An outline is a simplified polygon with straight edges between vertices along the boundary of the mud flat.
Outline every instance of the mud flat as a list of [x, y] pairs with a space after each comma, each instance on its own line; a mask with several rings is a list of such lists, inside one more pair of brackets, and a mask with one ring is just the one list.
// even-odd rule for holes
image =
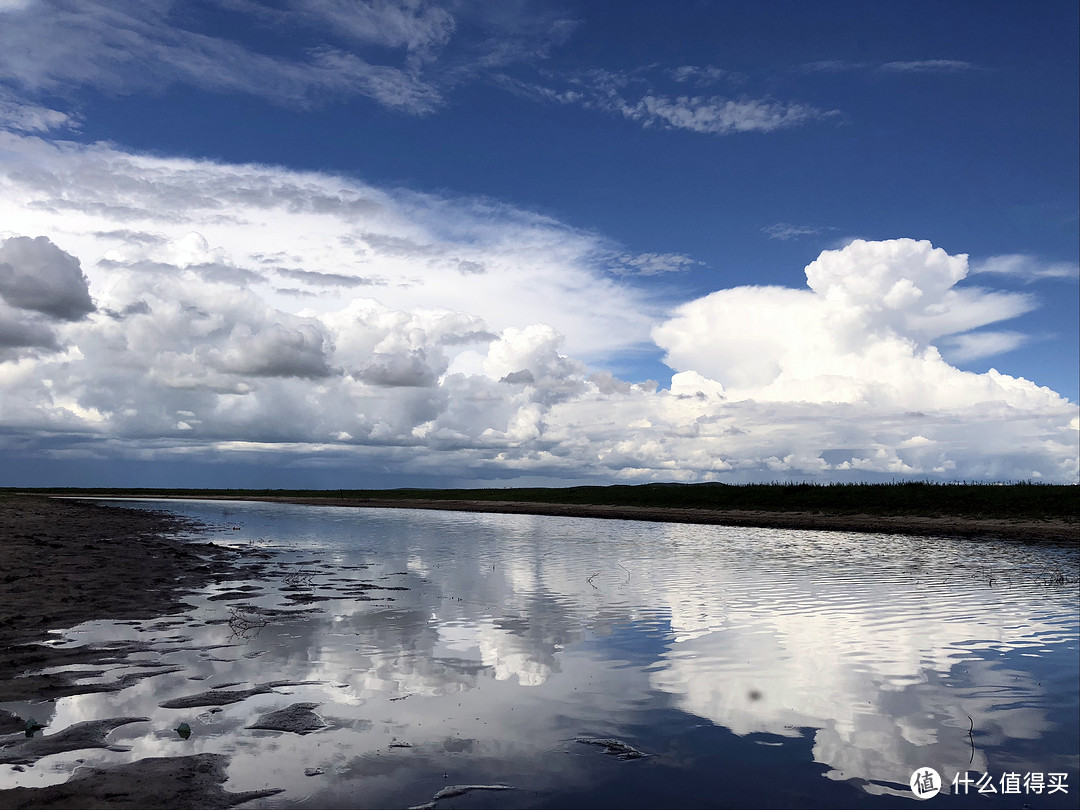
[[228, 757], [218, 754], [204, 753], [181, 757], [149, 758], [108, 769], [96, 768], [80, 768], [73, 777], [63, 784], [40, 788], [16, 788], [0, 792], [0, 807], [16, 810], [30, 810], [43, 807], [76, 810], [89, 810], [93, 808], [136, 808], [165, 807], [175, 810], [222, 810], [253, 799], [275, 795], [281, 791], [275, 789], [237, 793], [225, 791], [222, 787], [227, 778]]
[[203, 540], [181, 540], [174, 535], [203, 528], [193, 522], [166, 513], [103, 506], [81, 501], [14, 496], [0, 499], [0, 554], [4, 561], [0, 584], [4, 597], [0, 604], [0, 647], [40, 639], [49, 630], [69, 627], [87, 620], [148, 618], [184, 609], [183, 593], [231, 576], [236, 552]]
[[[86, 621], [151, 619], [186, 610], [185, 594], [215, 582], [256, 575], [263, 563], [259, 557], [209, 542], [206, 535], [210, 528], [166, 513], [102, 506], [86, 502], [25, 496], [0, 497], [0, 503], [0, 702], [39, 701], [70, 695], [124, 688], [133, 678], [154, 676], [164, 669], [127, 676], [110, 685], [77, 683], [89, 674], [84, 666], [112, 665], [142, 646], [133, 642], [54, 647], [46, 643], [54, 632]], [[133, 763], [109, 769], [81, 769], [63, 786], [0, 790], [0, 807], [113, 807], [122, 794], [122, 806], [225, 807], [256, 797], [223, 791], [227, 757], [205, 755]], [[107, 747], [106, 736], [117, 726], [141, 721], [145, 718], [112, 718], [92, 724], [94, 735], [81, 728], [48, 729], [48, 737], [28, 737], [24, 732], [28, 719], [0, 711], [0, 762], [33, 762], [33, 754], [47, 755], [54, 748]], [[64, 666], [84, 667], [65, 673]]]

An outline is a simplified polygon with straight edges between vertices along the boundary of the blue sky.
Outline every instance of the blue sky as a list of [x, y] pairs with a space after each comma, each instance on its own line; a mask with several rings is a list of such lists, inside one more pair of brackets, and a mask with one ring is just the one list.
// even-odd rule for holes
[[893, 477], [1076, 480], [1078, 372], [1078, 15], [1076, 3], [465, 3], [221, 0], [203, 3], [0, 0], [0, 445], [13, 461], [3, 483], [226, 483], [301, 486], [680, 480], [887, 480]]

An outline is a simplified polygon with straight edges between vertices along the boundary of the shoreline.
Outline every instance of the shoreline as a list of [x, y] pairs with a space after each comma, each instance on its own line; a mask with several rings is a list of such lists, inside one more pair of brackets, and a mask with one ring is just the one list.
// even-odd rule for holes
[[[25, 496], [0, 497], [0, 582], [4, 597], [0, 602], [0, 703], [38, 705], [64, 697], [99, 692], [115, 692], [139, 680], [174, 671], [131, 656], [153, 653], [154, 644], [124, 641], [54, 646], [55, 633], [88, 621], [111, 620], [125, 623], [166, 618], [192, 607], [184, 602], [185, 595], [211, 583], [247, 576], [262, 567], [245, 552], [207, 542], [205, 535], [215, 529], [165, 512]], [[61, 784], [0, 789], [0, 807], [11, 809], [113, 807], [120, 796], [125, 807], [174, 806], [223, 810], [242, 802], [276, 794], [278, 789], [234, 793], [225, 789], [229, 757], [218, 753], [146, 758], [121, 765], [81, 768]], [[22, 772], [49, 754], [109, 747], [108, 735], [119, 726], [147, 721], [142, 717], [96, 718], [61, 728], [30, 726], [34, 719], [0, 708], [0, 764]], [[131, 660], [141, 671], [123, 673], [111, 682], [87, 683], [86, 676], [121, 670]]]
[[[0, 499], [0, 557], [5, 563], [0, 578], [4, 598], [0, 602], [0, 702], [47, 700], [94, 690], [79, 684], [79, 670], [31, 674], [59, 666], [99, 664], [131, 651], [126, 643], [54, 648], [47, 643], [55, 634], [86, 622], [102, 620], [125, 621], [148, 620], [180, 613], [191, 607], [184, 600], [185, 595], [213, 583], [248, 576], [259, 569], [263, 558], [206, 541], [213, 528], [160, 510], [128, 509], [83, 502], [17, 496]], [[11, 730], [11, 719], [0, 712], [0, 734]]]
[[[172, 496], [157, 495], [140, 498], [147, 500], [215, 500], [343, 507], [417, 509], [604, 519], [612, 519], [761, 528], [958, 537], [1072, 544], [1080, 544], [1080, 525], [1077, 521], [1054, 518], [1044, 520], [972, 517], [961, 515], [884, 515], [797, 511], [721, 510], [694, 508], [477, 500], [383, 498], [348, 498], [238, 495]], [[73, 498], [69, 495], [55, 494], [53, 498]], [[141, 496], [114, 496], [120, 498]]]
[[[0, 605], [0, 684], [5, 680], [5, 656], [12, 647], [42, 639], [52, 630], [67, 628], [89, 620], [148, 618], [185, 609], [183, 595], [218, 580], [236, 577], [242, 553], [207, 541], [214, 528], [159, 510], [106, 507], [91, 502], [28, 496], [0, 497], [0, 551], [5, 566], [0, 578], [5, 596]], [[197, 533], [204, 537], [184, 539], [180, 535]]]

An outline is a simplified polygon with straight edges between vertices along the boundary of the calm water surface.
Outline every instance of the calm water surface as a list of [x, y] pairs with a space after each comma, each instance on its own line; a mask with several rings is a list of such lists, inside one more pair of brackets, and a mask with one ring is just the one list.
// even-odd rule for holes
[[[423, 804], [451, 785], [509, 785], [514, 790], [473, 792], [436, 801], [438, 807], [913, 807], [909, 778], [916, 768], [935, 767], [947, 784], [928, 806], [1076, 807], [1079, 721], [1077, 550], [1002, 542], [505, 515], [170, 500], [165, 508], [225, 528], [213, 541], [275, 551], [264, 578], [221, 584], [189, 598], [192, 609], [170, 620], [88, 623], [56, 636], [58, 645], [124, 638], [152, 642], [154, 651], [135, 654], [95, 680], [111, 681], [150, 662], [179, 667], [118, 691], [58, 699], [54, 703], [1, 705], [48, 724], [47, 733], [86, 719], [143, 715], [152, 721], [119, 727], [109, 739], [130, 751], [82, 751], [47, 758], [22, 772], [0, 765], [0, 787], [63, 782], [75, 767], [202, 752], [231, 754], [228, 790], [286, 788], [284, 793], [245, 807], [408, 807]], [[274, 681], [312, 681], [259, 694], [221, 708], [163, 708], [160, 704], [231, 683], [236, 690]], [[300, 702], [313, 703], [326, 728], [308, 734], [246, 729], [264, 714]], [[1061, 773], [1068, 792], [1002, 794], [1002, 776]], [[967, 770], [973, 780], [989, 773], [998, 794], [965, 796], [948, 783]], [[626, 760], [582, 739], [614, 739], [649, 756]], [[173, 730], [183, 721], [193, 730], [186, 741]]]

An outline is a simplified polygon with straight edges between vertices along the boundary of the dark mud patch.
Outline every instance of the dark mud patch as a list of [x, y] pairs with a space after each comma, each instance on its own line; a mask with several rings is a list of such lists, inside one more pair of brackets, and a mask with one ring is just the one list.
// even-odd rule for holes
[[[292, 603], [301, 604], [307, 604], [316, 602], [331, 601], [334, 597], [323, 595], [308, 593], [288, 593], [284, 597]], [[288, 602], [283, 604], [289, 604]]]
[[134, 665], [150, 671], [128, 672], [109, 682], [85, 683], [85, 679], [102, 677], [108, 673], [103, 669], [81, 669], [44, 673], [34, 673], [0, 682], [0, 702], [49, 700], [68, 696], [119, 691], [144, 679], [179, 671], [180, 667], [161, 666], [151, 663], [135, 662]]
[[238, 589], [223, 592], [207, 597], [208, 601], [224, 601], [248, 599], [254, 596], [261, 595], [261, 592], [257, 593]]
[[206, 753], [184, 757], [150, 758], [111, 768], [80, 768], [66, 783], [42, 788], [17, 788], [0, 792], [0, 805], [11, 810], [26, 810], [43, 807], [65, 810], [167, 807], [171, 810], [221, 810], [255, 799], [276, 795], [283, 791], [276, 789], [232, 793], [223, 789], [229, 759], [226, 755]]
[[0, 735], [12, 734], [25, 729], [27, 721], [15, 714], [6, 710], [0, 709]]
[[125, 673], [111, 681], [86, 683], [81, 681], [88, 678], [98, 678], [109, 674], [104, 670], [76, 670], [44, 674], [34, 674], [23, 677], [0, 687], [0, 691], [9, 694], [21, 692], [21, 696], [14, 699], [27, 700], [54, 699], [58, 697], [99, 693], [118, 692], [144, 679], [170, 673], [181, 671], [183, 667], [171, 667], [146, 664], [145, 667], [154, 667], [149, 671], [131, 672]]
[[254, 606], [240, 606], [245, 610], [256, 614], [267, 619], [280, 620], [287, 620], [297, 618], [304, 618], [314, 614], [325, 613], [321, 608], [297, 608], [291, 607], [284, 609]]
[[313, 711], [321, 704], [317, 703], [295, 703], [283, 709], [270, 712], [261, 716], [257, 722], [245, 728], [256, 730], [266, 730], [288, 732], [303, 735], [318, 731], [330, 727]]
[[620, 740], [609, 738], [577, 738], [576, 742], [589, 745], [603, 747], [605, 753], [616, 757], [621, 760], [626, 760], [646, 758], [650, 755], [639, 750]]
[[210, 690], [193, 695], [169, 700], [159, 704], [163, 708], [191, 708], [207, 706], [218, 706], [227, 705], [239, 702], [256, 695], [275, 693], [278, 688], [291, 686], [312, 685], [320, 683], [319, 681], [275, 681], [257, 685], [249, 689], [233, 690], [219, 688]]
[[[139, 642], [115, 642], [111, 643], [62, 647], [39, 644], [26, 644], [0, 650], [0, 702], [48, 700], [77, 695], [119, 691], [143, 679], [177, 671], [181, 668], [150, 660], [132, 659], [132, 655], [144, 653], [166, 653], [190, 650], [214, 649], [225, 645], [211, 645], [204, 647], [164, 646]], [[117, 667], [129, 667], [147, 671], [128, 672], [109, 682], [85, 683], [85, 679], [101, 677]]]
[[54, 734], [34, 737], [16, 736], [0, 740], [0, 763], [9, 764], [29, 765], [46, 756], [70, 751], [93, 748], [103, 748], [113, 750], [129, 750], [125, 748], [113, 746], [106, 742], [106, 738], [115, 728], [128, 724], [139, 722], [149, 722], [149, 718], [141, 717], [112, 718], [76, 723]]

